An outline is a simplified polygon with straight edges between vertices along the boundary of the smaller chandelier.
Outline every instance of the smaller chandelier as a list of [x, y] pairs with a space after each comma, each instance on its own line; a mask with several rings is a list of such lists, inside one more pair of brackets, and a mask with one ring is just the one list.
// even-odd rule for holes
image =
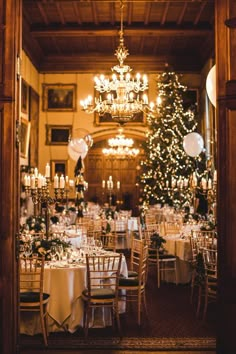
[[115, 138], [112, 138], [108, 139], [108, 145], [111, 147], [107, 148], [104, 148], [102, 151], [105, 156], [113, 156], [119, 158], [133, 158], [137, 156], [139, 154], [140, 150], [136, 148], [133, 147], [134, 141], [130, 138], [126, 138], [124, 134], [123, 133], [123, 129], [119, 127], [118, 131], [119, 135], [118, 133]]
[[141, 76], [138, 72], [136, 78], [132, 77], [130, 73], [132, 70], [128, 65], [124, 65], [124, 61], [129, 54], [128, 49], [124, 46], [123, 27], [123, 1], [121, 0], [121, 27], [119, 33], [119, 45], [115, 52], [115, 56], [117, 57], [119, 64], [111, 68], [113, 74], [110, 80], [103, 75], [94, 78], [95, 84], [94, 88], [99, 94], [99, 98], [95, 98], [95, 104], [93, 104], [93, 100], [91, 95], [84, 100], [79, 102], [86, 113], [91, 113], [96, 112], [100, 115], [110, 114], [113, 120], [122, 123], [128, 122], [134, 118], [135, 114], [147, 111], [148, 99], [147, 94], [144, 93], [148, 88], [148, 80], [146, 75]]

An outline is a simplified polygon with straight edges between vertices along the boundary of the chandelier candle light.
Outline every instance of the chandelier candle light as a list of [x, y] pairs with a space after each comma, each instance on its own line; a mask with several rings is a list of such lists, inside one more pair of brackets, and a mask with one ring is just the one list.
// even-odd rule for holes
[[[103, 75], [94, 78], [95, 84], [94, 88], [99, 94], [99, 98], [95, 98], [95, 102], [94, 106], [92, 96], [89, 96], [84, 100], [80, 102], [83, 110], [87, 113], [97, 112], [99, 115], [110, 114], [113, 120], [122, 123], [124, 123], [133, 119], [136, 113], [145, 112], [148, 102], [147, 96], [144, 92], [148, 89], [148, 80], [146, 75], [141, 76], [138, 72], [135, 79], [129, 74], [132, 70], [128, 65], [124, 65], [124, 61], [127, 57], [130, 54], [124, 45], [123, 18], [123, 9], [124, 5], [122, 0], [121, 2], [121, 27], [119, 33], [119, 45], [114, 55], [117, 57], [119, 64], [111, 68], [113, 74], [111, 79], [107, 78]], [[142, 98], [139, 95], [143, 93]]]
[[133, 147], [134, 141], [130, 138], [126, 138], [124, 134], [123, 135], [123, 130], [124, 129], [120, 128], [118, 130], [119, 134], [114, 138], [112, 138], [108, 139], [108, 145], [111, 147], [107, 148], [104, 148], [102, 151], [104, 155], [109, 156], [114, 156], [118, 158], [130, 158], [135, 157], [139, 154], [140, 150], [136, 148]]

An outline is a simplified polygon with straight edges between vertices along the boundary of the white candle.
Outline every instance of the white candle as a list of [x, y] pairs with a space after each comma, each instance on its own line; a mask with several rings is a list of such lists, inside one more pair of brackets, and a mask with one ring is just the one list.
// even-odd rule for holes
[[105, 188], [105, 180], [103, 180], [102, 183], [102, 188]]
[[117, 189], [120, 189], [120, 181], [117, 181]]
[[27, 186], [28, 180], [28, 178], [26, 174], [24, 177], [24, 186]]
[[50, 167], [48, 163], [46, 164], [45, 173], [45, 177], [50, 178]]
[[54, 177], [54, 188], [59, 188], [59, 179], [57, 173]]
[[204, 179], [203, 177], [201, 181], [202, 182], [202, 186], [203, 190], [206, 190], [207, 186], [205, 177]]
[[74, 180], [71, 180], [70, 178], [69, 182], [69, 186], [72, 187], [74, 186]]
[[61, 175], [60, 178], [59, 188], [63, 189], [65, 186], [65, 179], [63, 175]]
[[35, 175], [32, 175], [30, 184], [31, 188], [35, 188]]
[[208, 184], [208, 189], [211, 189], [212, 187], [212, 181], [209, 177]]
[[215, 170], [214, 173], [213, 180], [216, 184], [217, 180], [217, 171]]
[[39, 177], [38, 176], [38, 169], [36, 168], [35, 167], [34, 172], [35, 178]]
[[40, 175], [39, 173], [38, 180], [37, 184], [38, 188], [42, 188], [42, 178], [41, 173]]

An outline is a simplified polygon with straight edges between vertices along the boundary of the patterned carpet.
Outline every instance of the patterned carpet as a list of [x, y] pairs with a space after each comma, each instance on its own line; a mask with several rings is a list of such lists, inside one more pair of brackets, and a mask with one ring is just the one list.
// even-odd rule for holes
[[[89, 338], [85, 341], [82, 329], [73, 334], [63, 332], [59, 333], [51, 333], [49, 336], [49, 348], [74, 349], [74, 348], [87, 349], [109, 349], [146, 351], [167, 349], [165, 350], [202, 350], [206, 351], [214, 349], [216, 345], [215, 334], [216, 336], [216, 308], [214, 304], [210, 304], [205, 322], [201, 319], [196, 319], [194, 305], [190, 305], [190, 290], [189, 285], [178, 285], [166, 283], [162, 283], [160, 289], [157, 288], [156, 281], [156, 274], [150, 271], [147, 289], [148, 317], [143, 316], [142, 325], [139, 327], [136, 322], [136, 310], [134, 305], [126, 313], [121, 315], [121, 323], [122, 333], [121, 338], [117, 337], [115, 330], [109, 327], [89, 330]], [[42, 340], [41, 336], [29, 337], [31, 336], [20, 335], [20, 344], [21, 348], [37, 348], [41, 347]]]

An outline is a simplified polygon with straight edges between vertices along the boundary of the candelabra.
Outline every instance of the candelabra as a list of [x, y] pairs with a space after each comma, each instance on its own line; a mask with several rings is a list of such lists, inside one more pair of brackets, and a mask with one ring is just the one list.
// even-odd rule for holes
[[208, 204], [208, 210], [211, 210], [215, 218], [216, 218], [216, 208], [217, 202], [216, 204], [217, 198], [217, 171], [215, 170], [213, 174], [213, 178], [207, 177], [202, 177], [201, 180], [198, 180], [195, 172], [193, 173], [191, 186], [193, 190], [194, 194], [194, 198], [196, 198], [197, 194], [199, 195], [200, 194], [201, 195], [207, 200]]
[[167, 196], [171, 197], [171, 200], [173, 200], [175, 206], [182, 206], [183, 203], [187, 200], [191, 199], [191, 192], [188, 178], [182, 177], [181, 176], [177, 179], [173, 177], [172, 177], [170, 183], [168, 179], [165, 183], [165, 185], [163, 188]]
[[49, 214], [50, 216], [49, 209], [50, 205], [54, 204], [59, 200], [63, 201], [65, 197], [67, 208], [68, 210], [68, 201], [69, 189], [68, 178], [65, 180], [64, 176], [58, 177], [57, 174], [54, 178], [54, 196], [50, 196], [50, 170], [48, 170], [48, 164], [46, 167], [46, 174], [45, 176], [38, 174], [38, 170], [36, 167], [33, 174], [25, 175], [24, 180], [24, 184], [26, 195], [31, 197], [34, 205], [34, 213], [36, 217], [41, 209], [42, 212], [44, 209], [45, 216], [46, 236], [48, 239], [49, 233], [49, 227], [50, 223]]
[[[109, 194], [109, 207], [113, 206], [112, 205], [112, 192], [113, 192], [115, 188], [114, 187], [114, 183], [112, 179], [112, 176], [109, 176], [109, 180], [108, 178], [107, 183], [104, 179], [102, 182], [102, 186], [103, 190], [106, 189], [107, 189], [107, 190]], [[117, 193], [117, 197], [120, 189], [120, 181], [117, 181], [116, 185]], [[117, 200], [117, 203], [119, 203], [119, 200]], [[104, 196], [104, 191], [103, 194]]]

